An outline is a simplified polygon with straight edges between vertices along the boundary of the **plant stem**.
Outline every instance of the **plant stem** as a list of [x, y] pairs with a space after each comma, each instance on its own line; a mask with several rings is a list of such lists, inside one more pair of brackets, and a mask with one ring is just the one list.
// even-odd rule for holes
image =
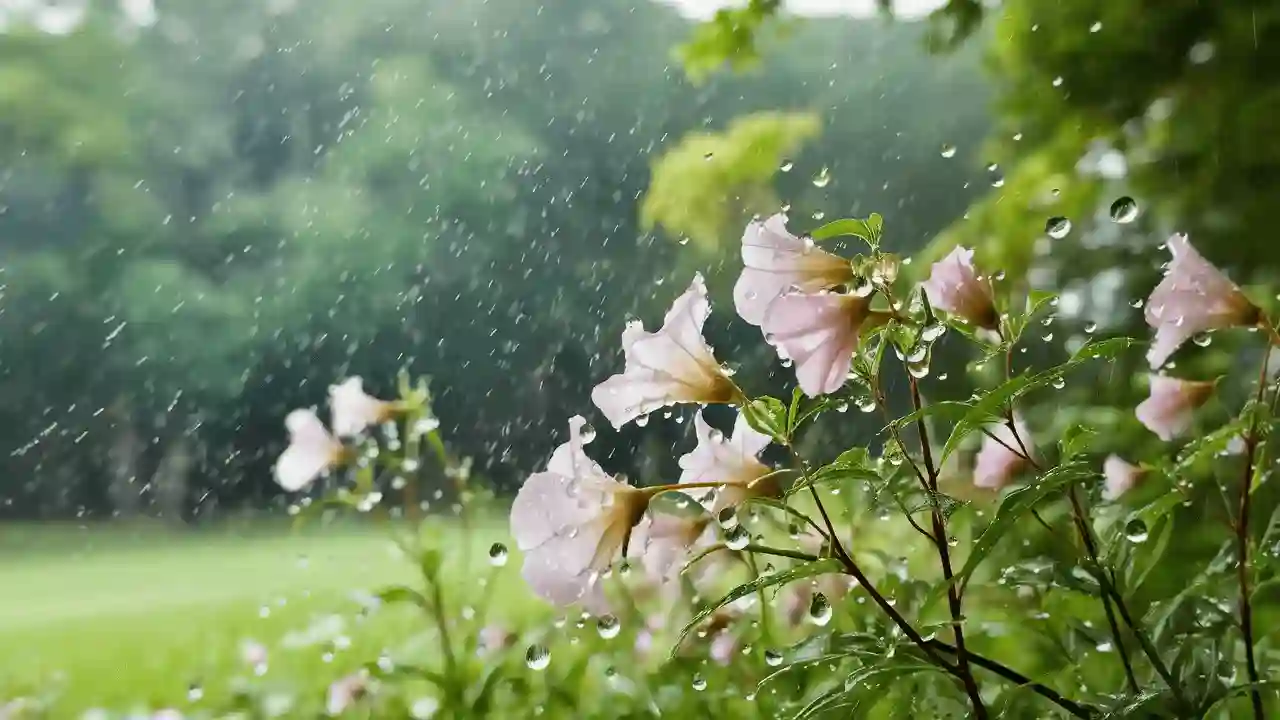
[[1111, 633], [1119, 656], [1123, 665], [1127, 681], [1132, 692], [1137, 693], [1141, 691], [1132, 667], [1128, 652], [1122, 641], [1122, 636], [1111, 601], [1110, 584], [1105, 577], [1105, 572], [1099, 563], [1096, 550], [1083, 508], [1079, 500], [1076, 488], [1073, 484], [1069, 490], [1069, 496], [1072, 507], [1074, 524], [1085, 548], [1091, 567], [1100, 587], [1100, 597]]
[[[1240, 485], [1238, 518], [1235, 524], [1237, 551], [1239, 558], [1237, 572], [1240, 596], [1239, 603], [1240, 625], [1245, 645], [1246, 663], [1250, 686], [1250, 694], [1255, 720], [1261, 720], [1265, 717], [1261, 694], [1258, 687], [1259, 677], [1254, 648], [1253, 621], [1250, 595], [1249, 570], [1249, 536], [1250, 504], [1252, 493], [1252, 482], [1258, 442], [1257, 429], [1257, 407], [1254, 407], [1249, 431], [1245, 439], [1246, 457], [1244, 472]], [[1254, 405], [1262, 405], [1267, 382], [1270, 347], [1264, 350]], [[1268, 322], [1267, 327], [1274, 338], [1275, 332]]]
[[[937, 504], [938, 482], [938, 470], [934, 465], [927, 427], [921, 414], [916, 421], [917, 429], [930, 493], [933, 535], [947, 587], [948, 602], [952, 619], [958, 669], [977, 718], [987, 718], [987, 712], [969, 663], [969, 655], [966, 648], [963, 627], [964, 620], [960, 590], [953, 581], [954, 575], [950, 560], [946, 520]], [[913, 406], [917, 413], [922, 410], [923, 404], [916, 379], [908, 373]]]
[[432, 595], [431, 609], [440, 634], [440, 643], [451, 693], [458, 681], [457, 664], [448, 627], [448, 619], [443, 607], [443, 598], [438, 579], [429, 579]]
[[[1092, 717], [1094, 713], [1089, 709], [1075, 702], [1065, 698], [1051, 688], [1036, 682], [1012, 669], [998, 662], [989, 659], [979, 654], [970, 652], [969, 656], [972, 663], [1018, 685], [1029, 689], [1061, 707], [1075, 717], [1084, 718]], [[929, 640], [929, 645], [941, 651], [954, 654], [958, 651], [956, 647], [938, 640]]]

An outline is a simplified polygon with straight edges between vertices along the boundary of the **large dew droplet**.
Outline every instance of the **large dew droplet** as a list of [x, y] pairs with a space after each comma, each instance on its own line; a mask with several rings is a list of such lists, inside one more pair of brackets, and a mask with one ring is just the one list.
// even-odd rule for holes
[[1133, 198], [1128, 196], [1122, 196], [1113, 202], [1110, 208], [1110, 216], [1113, 221], [1119, 224], [1128, 224], [1134, 221], [1138, 216], [1140, 212], [1139, 206]]
[[764, 658], [767, 665], [771, 667], [777, 667], [783, 662], [783, 658], [782, 654], [774, 650], [766, 650], [764, 654]]
[[612, 615], [604, 615], [597, 619], [597, 630], [600, 636], [605, 639], [611, 639], [619, 635], [621, 628], [621, 624], [618, 618]]
[[527, 649], [525, 657], [526, 665], [531, 669], [537, 671], [543, 670], [549, 666], [551, 655], [548, 647], [537, 644], [533, 644]]
[[706, 679], [699, 673], [694, 675], [691, 684], [693, 689], [700, 692], [706, 689], [707, 685]]
[[1053, 216], [1046, 221], [1045, 231], [1052, 239], [1061, 239], [1067, 236], [1070, 232], [1072, 228], [1072, 223], [1068, 218], [1060, 216]]
[[725, 540], [725, 545], [731, 550], [737, 551], [745, 548], [750, 543], [750, 534], [744, 526], [737, 525], [726, 533]]
[[727, 530], [731, 530], [739, 525], [739, 521], [737, 517], [735, 508], [731, 507], [725, 507], [718, 512], [717, 516], [717, 520], [721, 527]]
[[1125, 536], [1131, 542], [1140, 544], [1146, 541], [1150, 535], [1146, 524], [1141, 518], [1135, 518], [1127, 523], [1125, 527]]
[[828, 600], [824, 594], [819, 592], [814, 594], [811, 600], [809, 610], [809, 618], [812, 623], [821, 627], [827, 625], [831, 619], [833, 614], [833, 610]]
[[508, 549], [503, 543], [498, 542], [492, 544], [489, 550], [489, 554], [490, 564], [495, 567], [503, 567], [507, 562], [509, 554]]
[[832, 178], [828, 167], [823, 167], [817, 175], [813, 178], [812, 183], [815, 187], [824, 188], [830, 184]]

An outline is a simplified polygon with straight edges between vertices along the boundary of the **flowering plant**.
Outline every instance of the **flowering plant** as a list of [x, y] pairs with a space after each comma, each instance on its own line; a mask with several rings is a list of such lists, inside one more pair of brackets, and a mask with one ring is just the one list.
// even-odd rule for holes
[[[1261, 309], [1179, 235], [1167, 243], [1173, 258], [1145, 308], [1155, 338], [1149, 349], [1150, 395], [1130, 417], [1164, 443], [1183, 443], [1167, 457], [1139, 459], [1107, 452], [1089, 424], [1036, 421], [1022, 414], [1030, 396], [1062, 389], [1068, 376], [1118, 362], [1141, 342], [1125, 338], [1091, 339], [1045, 370], [1019, 366], [1030, 326], [1051, 323], [1057, 299], [1041, 292], [1020, 293], [993, 268], [979, 268], [970, 249], [956, 248], [920, 281], [907, 278], [908, 261], [882, 249], [882, 218], [835, 220], [805, 236], [793, 235], [782, 215], [749, 224], [741, 241], [744, 267], [732, 294], [737, 311], [795, 372], [796, 387], [788, 399], [754, 394], [702, 337], [711, 302], [700, 275], [675, 301], [655, 332], [634, 321], [622, 331], [623, 370], [597, 385], [591, 399], [610, 425], [644, 424], [657, 409], [693, 405], [696, 445], [677, 460], [682, 474], [667, 484], [637, 486], [605, 469], [588, 451], [596, 433], [582, 414], [569, 419], [567, 438], [523, 484], [510, 507], [509, 523], [527, 587], [550, 607], [579, 610], [605, 643], [575, 656], [557, 682], [536, 689], [522, 678], [459, 657], [500, 653], [517, 641], [470, 613], [464, 644], [457, 642], [458, 620], [445, 612], [444, 549], [413, 540], [428, 589], [389, 589], [382, 597], [421, 606], [437, 625], [443, 668], [415, 670], [441, 688], [440, 707], [479, 716], [524, 697], [580, 715], [626, 715], [622, 708], [712, 709], [809, 718], [827, 715], [1073, 717], [1194, 717], [1267, 713], [1271, 637], [1254, 616], [1277, 585], [1270, 547], [1280, 541], [1280, 513], [1259, 527], [1255, 499], [1272, 509], [1268, 444], [1278, 397], [1267, 363], [1277, 334]], [[1260, 373], [1248, 399], [1213, 431], [1184, 441], [1223, 384], [1161, 371], [1188, 339], [1229, 327], [1261, 330]], [[348, 383], [334, 388], [334, 427], [349, 435], [399, 416], [412, 431], [385, 463], [404, 471], [424, 437], [447, 468], [456, 467], [431, 418], [426, 390], [405, 384], [396, 403], [367, 399]], [[278, 467], [281, 485], [296, 489], [327, 468], [369, 459], [329, 433], [313, 413], [288, 418], [293, 441]], [[930, 401], [934, 349], [953, 336], [978, 354], [977, 366], [1000, 368], [998, 381], [964, 399]], [[1183, 561], [1168, 552], [1187, 520], [1213, 526], [1215, 553], [1178, 588], [1160, 584], [1152, 569]], [[822, 453], [803, 442], [813, 427], [839, 419], [851, 403], [880, 416], [882, 430], [859, 445]], [[607, 657], [602, 677], [621, 705], [587, 707], [583, 670]], [[541, 672], [550, 664], [549, 636], [539, 635], [525, 649], [525, 667]], [[857, 237], [867, 249], [847, 259], [818, 245], [837, 236]], [[1221, 514], [1187, 515], [1207, 485], [1223, 498]], [[716, 706], [705, 691], [714, 671], [723, 682]], [[684, 672], [700, 700], [670, 688]], [[456, 487], [461, 508], [469, 504], [465, 480]], [[491, 556], [506, 561], [507, 548], [495, 545]]]

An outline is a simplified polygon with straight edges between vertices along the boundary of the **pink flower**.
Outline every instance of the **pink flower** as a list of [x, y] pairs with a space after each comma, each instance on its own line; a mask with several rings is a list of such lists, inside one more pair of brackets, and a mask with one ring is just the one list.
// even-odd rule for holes
[[707, 548], [715, 543], [715, 536], [708, 517], [684, 517], [667, 514], [656, 514], [637, 525], [632, 539], [641, 549], [641, 562], [646, 571], [653, 579], [664, 583], [678, 578], [685, 560], [694, 552]]
[[495, 624], [490, 624], [483, 627], [479, 632], [477, 646], [477, 654], [482, 656], [496, 652], [509, 646], [514, 640], [514, 636], [503, 627]]
[[751, 496], [776, 496], [780, 489], [772, 478], [757, 482], [761, 478], [770, 473], [771, 469], [756, 458], [770, 442], [769, 437], [752, 429], [740, 413], [737, 418], [732, 436], [728, 438], [706, 423], [700, 411], [694, 420], [698, 444], [693, 451], [682, 456], [678, 462], [683, 471], [679, 483], [727, 482], [718, 492], [715, 503], [709, 509], [714, 513], [723, 508], [736, 506]]
[[769, 342], [774, 345], [780, 357], [794, 361], [799, 385], [806, 395], [813, 397], [837, 391], [846, 381], [851, 365], [852, 356], [859, 344], [859, 333], [863, 325], [873, 314], [870, 309], [870, 299], [848, 294], [823, 293], [819, 294], [791, 294], [780, 297], [771, 305], [761, 326]]
[[1105, 482], [1103, 493], [1103, 498], [1109, 501], [1115, 501], [1137, 484], [1144, 474], [1143, 469], [1125, 461], [1117, 455], [1112, 454], [1105, 459], [1103, 467]]
[[343, 677], [331, 684], [328, 689], [326, 703], [326, 711], [331, 716], [338, 716], [345, 712], [365, 695], [368, 689], [366, 677], [358, 673]]
[[701, 334], [703, 325], [710, 311], [705, 284], [701, 275], [697, 275], [687, 291], [676, 300], [666, 315], [661, 330], [649, 334], [638, 321], [627, 324], [622, 336], [625, 364], [624, 372], [612, 376], [594, 388], [591, 398], [616, 428], [655, 409], [683, 402], [708, 403], [727, 403], [741, 394], [716, 360]]
[[958, 246], [942, 260], [933, 264], [930, 276], [923, 284], [930, 303], [934, 306], [960, 318], [977, 327], [995, 329], [999, 324], [990, 281], [978, 274], [972, 262], [974, 250]]
[[364, 392], [361, 377], [351, 377], [338, 384], [330, 386], [329, 391], [331, 415], [331, 426], [335, 434], [340, 437], [348, 437], [359, 435], [369, 427], [386, 421], [392, 416], [393, 407], [391, 403], [372, 397]]
[[602, 614], [609, 610], [598, 579], [609, 567], [614, 557], [628, 542], [634, 526], [642, 519], [649, 503], [647, 494], [608, 475], [583, 452], [582, 429], [586, 422], [580, 415], [570, 419], [570, 440], [555, 450], [545, 470], [528, 478], [514, 499], [510, 519], [511, 531], [520, 549], [525, 552], [522, 575], [534, 592], [555, 605], [564, 606], [580, 602], [591, 612]]
[[753, 325], [761, 325], [771, 304], [779, 297], [794, 289], [807, 293], [829, 289], [849, 282], [854, 278], [850, 261], [815, 247], [811, 238], [798, 238], [786, 230], [787, 215], [778, 213], [763, 221], [754, 220], [747, 226], [742, 239], [742, 257], [744, 268], [734, 288], [735, 307], [742, 318]]
[[1154, 290], [1146, 304], [1145, 317], [1148, 324], [1155, 329], [1155, 339], [1147, 355], [1151, 369], [1159, 368], [1188, 338], [1207, 331], [1235, 326], [1253, 326], [1260, 318], [1260, 312], [1234, 283], [1199, 254], [1191, 245], [1186, 235], [1174, 234], [1167, 243], [1172, 257], [1164, 277]]
[[710, 643], [709, 656], [713, 661], [722, 666], [729, 666], [741, 645], [738, 637], [730, 629], [725, 629], [716, 634]]
[[342, 444], [331, 435], [314, 411], [310, 409], [299, 409], [291, 412], [286, 418], [285, 424], [290, 436], [290, 444], [279, 457], [274, 468], [276, 482], [288, 491], [296, 492], [310, 485], [314, 480], [339, 462], [345, 452]]
[[1191, 425], [1195, 411], [1209, 399], [1214, 387], [1214, 382], [1190, 381], [1162, 375], [1150, 375], [1150, 396], [1137, 406], [1135, 413], [1140, 422], [1163, 440], [1167, 442], [1184, 433]]
[[976, 487], [987, 489], [999, 489], [1009, 484], [1017, 473], [1021, 471], [1029, 462], [1021, 453], [1022, 449], [1016, 438], [1020, 437], [1024, 443], [1030, 444], [1030, 434], [1020, 418], [1015, 417], [1016, 437], [1006, 424], [987, 426], [991, 436], [986, 437], [976, 457], [975, 462], [973, 482]]

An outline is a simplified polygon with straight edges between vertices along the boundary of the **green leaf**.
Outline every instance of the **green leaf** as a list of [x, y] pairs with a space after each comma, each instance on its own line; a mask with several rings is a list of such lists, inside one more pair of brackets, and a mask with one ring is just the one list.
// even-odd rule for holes
[[1094, 475], [1094, 470], [1082, 463], [1069, 463], [1052, 468], [1031, 484], [1019, 487], [1005, 495], [993, 516], [992, 520], [977, 539], [961, 570], [955, 576], [954, 582], [961, 583], [970, 576], [999, 543], [1036, 505], [1068, 486]]
[[841, 685], [813, 701], [793, 717], [797, 720], [813, 717], [820, 713], [838, 708], [861, 711], [847, 713], [851, 717], [864, 717], [885, 695], [895, 680], [919, 673], [937, 671], [937, 666], [910, 658], [903, 657], [860, 668], [849, 674]]
[[840, 236], [855, 236], [863, 239], [871, 243], [879, 237], [879, 231], [878, 226], [873, 228], [868, 220], [850, 218], [832, 221], [812, 231], [809, 235], [814, 241], [821, 241]]
[[831, 463], [812, 472], [792, 485], [787, 491], [787, 497], [812, 485], [836, 484], [858, 479], [880, 481], [882, 476], [874, 469], [874, 463], [866, 448], [856, 447], [844, 452]]
[[842, 572], [843, 564], [835, 558], [826, 558], [813, 562], [804, 563], [787, 570], [759, 577], [736, 587], [714, 603], [700, 611], [682, 630], [672, 650], [673, 658], [687, 635], [708, 618], [718, 609], [735, 601], [769, 587], [786, 584], [798, 580], [824, 574]]
[[1064, 433], [1059, 443], [1060, 454], [1063, 461], [1069, 460], [1086, 451], [1089, 444], [1097, 433], [1094, 429], [1082, 424], [1072, 424]]
[[418, 591], [410, 587], [397, 585], [381, 589], [376, 595], [384, 604], [410, 603], [425, 609], [430, 607], [428, 600]]
[[743, 414], [750, 427], [770, 437], [781, 445], [789, 445], [789, 438], [787, 434], [789, 410], [779, 399], [768, 396], [764, 396], [751, 401], [743, 409]]
[[800, 410], [804, 395], [803, 391], [798, 386], [793, 390], [793, 394], [787, 417], [787, 433], [789, 437], [794, 433], [800, 416]]

